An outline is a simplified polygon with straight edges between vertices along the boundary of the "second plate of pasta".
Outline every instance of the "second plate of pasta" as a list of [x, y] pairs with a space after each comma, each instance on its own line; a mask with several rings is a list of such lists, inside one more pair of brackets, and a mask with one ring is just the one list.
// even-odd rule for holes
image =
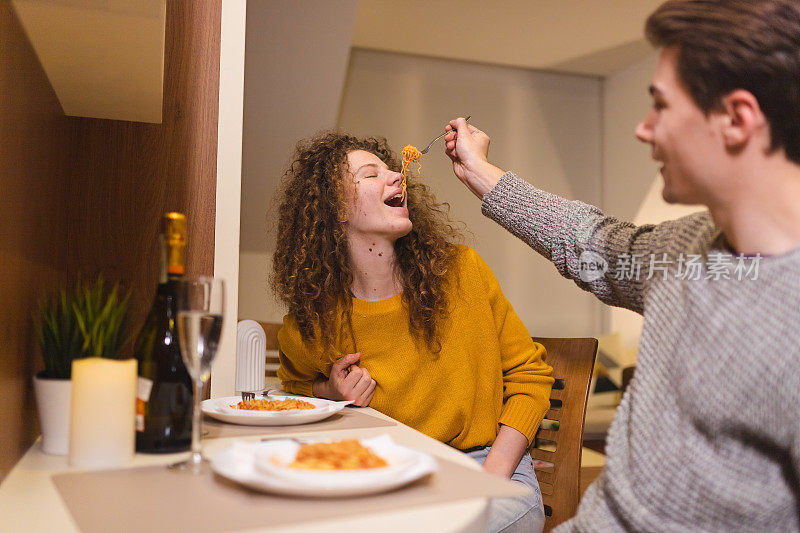
[[[295, 425], [310, 423], [325, 419], [339, 412], [351, 402], [337, 402], [324, 399], [294, 396], [272, 395], [269, 399], [279, 402], [277, 406], [282, 410], [254, 410], [238, 408], [242, 398], [235, 396], [209, 399], [202, 402], [202, 409], [203, 413], [215, 419], [229, 423], [243, 425], [270, 426]], [[299, 408], [285, 409], [286, 405], [280, 404], [287, 400], [294, 400], [311, 405], [311, 408]]]

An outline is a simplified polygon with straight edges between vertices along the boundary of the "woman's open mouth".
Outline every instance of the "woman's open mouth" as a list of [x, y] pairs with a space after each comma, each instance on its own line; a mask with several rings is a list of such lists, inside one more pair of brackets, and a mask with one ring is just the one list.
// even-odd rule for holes
[[383, 202], [390, 207], [403, 207], [403, 197], [402, 192], [398, 192], [397, 194], [388, 199]]

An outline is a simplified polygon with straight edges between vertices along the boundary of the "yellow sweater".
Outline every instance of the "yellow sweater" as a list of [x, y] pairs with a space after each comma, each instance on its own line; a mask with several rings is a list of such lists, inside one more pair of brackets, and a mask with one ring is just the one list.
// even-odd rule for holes
[[[441, 328], [442, 351], [435, 355], [410, 334], [408, 313], [400, 294], [380, 301], [353, 300], [352, 320], [355, 343], [348, 333], [334, 340], [342, 355], [358, 351], [362, 354], [358, 365], [367, 369], [378, 384], [370, 406], [440, 441], [462, 450], [492, 444], [502, 424], [516, 429], [525, 435], [530, 443], [549, 406], [549, 395], [553, 381], [551, 368], [542, 361], [546, 351], [541, 345], [532, 341], [524, 325], [502, 292], [497, 280], [487, 265], [474, 250], [460, 245], [450, 287], [458, 287], [450, 295], [450, 315]], [[312, 397], [312, 384], [315, 379], [329, 376], [332, 361], [322, 351], [318, 343], [304, 344], [292, 315], [287, 315], [278, 336], [281, 352], [281, 363], [278, 373], [285, 391]], [[336, 331], [349, 330], [336, 324]]]

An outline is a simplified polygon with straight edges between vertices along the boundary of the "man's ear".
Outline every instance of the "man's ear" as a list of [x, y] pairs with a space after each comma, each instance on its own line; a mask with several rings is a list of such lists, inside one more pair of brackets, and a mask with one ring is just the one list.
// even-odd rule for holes
[[752, 93], [743, 89], [736, 89], [722, 98], [722, 133], [726, 146], [731, 149], [740, 149], [750, 140], [760, 133], [768, 131], [766, 118], [761, 110], [757, 100]]

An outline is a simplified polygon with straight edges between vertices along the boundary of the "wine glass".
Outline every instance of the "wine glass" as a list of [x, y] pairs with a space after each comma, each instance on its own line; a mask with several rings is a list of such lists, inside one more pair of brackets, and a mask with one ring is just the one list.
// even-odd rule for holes
[[187, 460], [170, 465], [171, 469], [187, 471], [198, 474], [209, 470], [208, 461], [203, 458], [201, 451], [201, 402], [203, 389], [210, 376], [211, 366], [217, 350], [223, 324], [225, 297], [225, 285], [222, 279], [202, 276], [195, 278], [185, 278], [177, 283], [177, 326], [182, 357], [187, 370], [193, 381], [193, 393], [194, 398], [192, 428], [191, 453]]

